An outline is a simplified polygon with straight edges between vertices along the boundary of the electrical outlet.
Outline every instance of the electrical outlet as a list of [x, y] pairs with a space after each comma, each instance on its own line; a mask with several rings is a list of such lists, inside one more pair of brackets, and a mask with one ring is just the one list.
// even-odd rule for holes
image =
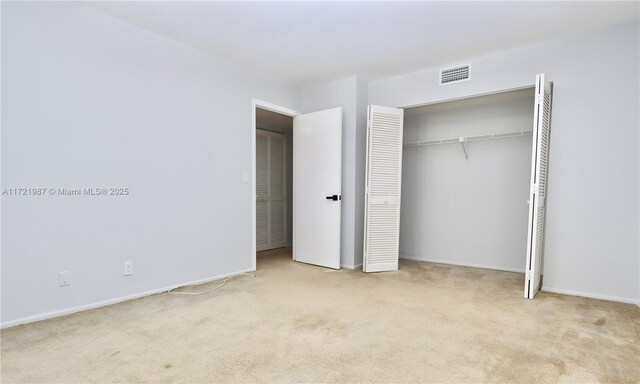
[[126, 261], [124, 264], [124, 275], [127, 276], [128, 276], [133, 274], [133, 262], [131, 261]]
[[60, 272], [59, 273], [59, 287], [68, 286], [70, 285], [70, 272], [68, 271], [62, 271]]

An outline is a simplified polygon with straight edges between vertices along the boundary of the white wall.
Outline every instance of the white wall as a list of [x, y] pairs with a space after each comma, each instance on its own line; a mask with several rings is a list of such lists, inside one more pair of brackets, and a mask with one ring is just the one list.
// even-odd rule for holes
[[[254, 256], [251, 252], [251, 184], [242, 184], [242, 172], [251, 172], [252, 97], [297, 109], [297, 90], [283, 85], [205, 53], [72, 3], [2, 3], [2, 187], [129, 187], [129, 197], [50, 196], [2, 196], [2, 322], [5, 326], [30, 317], [34, 318], [188, 282], [251, 269]], [[70, 287], [58, 288], [58, 271], [71, 271]], [[134, 261], [134, 276], [123, 277], [123, 261]]]
[[638, 108], [640, 101], [640, 30], [638, 22], [634, 22], [574, 37], [460, 61], [472, 63], [472, 79], [468, 82], [442, 87], [438, 86], [438, 68], [431, 68], [410, 74], [369, 82], [369, 101], [373, 104], [396, 106], [419, 105], [441, 100], [533, 85], [536, 73], [544, 73], [554, 82], [553, 111], [551, 133], [543, 289], [625, 301], [638, 302], [640, 290], [640, 211], [640, 119]]
[[[640, 294], [640, 203], [639, 28], [636, 22], [577, 37], [474, 58], [472, 81], [453, 86], [437, 87], [437, 68], [371, 82], [369, 86], [357, 76], [304, 89], [299, 96], [297, 90], [215, 57], [83, 7], [68, 3], [2, 3], [2, 187], [128, 187], [132, 193], [126, 197], [2, 196], [2, 319], [3, 326], [190, 282], [250, 269], [254, 257], [251, 253], [251, 185], [242, 183], [242, 172], [251, 172], [252, 97], [306, 112], [339, 106], [345, 109], [343, 193], [343, 265], [354, 266], [361, 259], [361, 216], [364, 174], [364, 104], [407, 106], [531, 85], [536, 73], [545, 72], [555, 83], [551, 149], [544, 289], [637, 302]], [[58, 289], [57, 272], [71, 270], [71, 286]], [[136, 272], [130, 277], [122, 276], [123, 261], [133, 260]]]
[[357, 81], [356, 121], [356, 141], [355, 145], [356, 157], [355, 190], [355, 208], [354, 261], [355, 266], [360, 266], [363, 262], [364, 232], [364, 217], [365, 207], [364, 202], [366, 178], [366, 156], [367, 142], [366, 144], [367, 130], [368, 96], [368, 82], [359, 77]]
[[[523, 272], [525, 268], [528, 214], [526, 202], [529, 197], [532, 136], [466, 143], [467, 159], [460, 144], [451, 144], [403, 148], [401, 229], [400, 234], [400, 255], [405, 258]], [[404, 118], [404, 143], [497, 133], [532, 130], [534, 109], [534, 89], [522, 90], [407, 109]]]

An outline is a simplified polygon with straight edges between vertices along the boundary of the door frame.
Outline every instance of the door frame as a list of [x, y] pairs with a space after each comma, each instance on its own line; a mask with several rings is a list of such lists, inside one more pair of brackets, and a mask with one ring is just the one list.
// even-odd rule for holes
[[[256, 272], [257, 266], [257, 257], [256, 253], [257, 249], [256, 242], [256, 135], [257, 131], [256, 112], [256, 108], [260, 108], [288, 116], [293, 117], [300, 115], [301, 112], [288, 108], [254, 98], [252, 100], [252, 115], [251, 144], [252, 151], [251, 155], [252, 159], [251, 166], [251, 177], [250, 179], [252, 192], [251, 197], [252, 217], [251, 221], [252, 225], [251, 229], [252, 239], [252, 255], [251, 257], [253, 261], [252, 270]], [[288, 150], [293, 150], [293, 148]]]
[[499, 94], [528, 89], [535, 89], [536, 85], [534, 81], [533, 83], [526, 85], [510, 88], [499, 89], [492, 91], [483, 92], [470, 94], [457, 97], [452, 97], [428, 101], [420, 103], [414, 104], [395, 106], [395, 108], [405, 109], [421, 107], [444, 103], [449, 102], [462, 100], [485, 96], [494, 95]]
[[[453, 97], [427, 101], [421, 103], [397, 106], [397, 108], [406, 109], [426, 106], [455, 101], [468, 99], [478, 97], [486, 96], [527, 89], [531, 89], [535, 91], [537, 82], [532, 83], [510, 88], [499, 89], [491, 91], [470, 94], [457, 97]], [[528, 250], [525, 250], [525, 268], [524, 272], [525, 276], [525, 287], [528, 281], [526, 277], [528, 273], [527, 264], [529, 263]], [[552, 96], [552, 101], [553, 99], [554, 80], [547, 80], [550, 84]], [[545, 248], [546, 232], [542, 239], [543, 254]], [[543, 226], [546, 230], [546, 222], [547, 216], [546, 212], [547, 208], [545, 206], [545, 214]], [[541, 264], [541, 276], [543, 275], [544, 269], [544, 255]], [[534, 107], [534, 117], [537, 111], [537, 103]], [[551, 108], [551, 114], [553, 114], [553, 105]], [[541, 287], [540, 285], [540, 291], [546, 290]], [[551, 137], [549, 135], [549, 140], [551, 141]], [[529, 210], [532, 208], [529, 205]], [[520, 270], [519, 273], [523, 273]]]

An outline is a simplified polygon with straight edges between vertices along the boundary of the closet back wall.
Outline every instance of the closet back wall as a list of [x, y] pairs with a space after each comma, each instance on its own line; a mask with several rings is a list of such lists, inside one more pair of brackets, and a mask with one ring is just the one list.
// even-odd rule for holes
[[[400, 257], [447, 263], [523, 272], [525, 267], [528, 211], [527, 204], [530, 180], [532, 136], [466, 143], [468, 161], [460, 144], [444, 144], [431, 146], [404, 148], [403, 157], [401, 228], [400, 233]], [[534, 103], [534, 89], [516, 91], [413, 108], [405, 110], [404, 143], [409, 142], [517, 131], [532, 130]]]

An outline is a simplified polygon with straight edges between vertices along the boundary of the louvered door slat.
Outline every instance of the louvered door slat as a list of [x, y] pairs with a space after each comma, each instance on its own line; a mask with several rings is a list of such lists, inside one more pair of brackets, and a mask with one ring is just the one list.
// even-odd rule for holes
[[256, 195], [262, 197], [267, 196], [269, 187], [268, 180], [268, 137], [259, 133], [256, 135]]
[[400, 213], [400, 197], [402, 154], [403, 109], [374, 106], [369, 106], [368, 119], [367, 146], [367, 172], [365, 204], [365, 230], [363, 271], [372, 272], [398, 270], [398, 256]]
[[548, 162], [548, 153], [551, 113], [551, 84], [545, 81], [544, 74], [536, 76], [536, 103], [534, 109], [534, 135], [532, 155], [532, 161], [529, 223], [526, 274], [524, 294], [525, 298], [533, 299], [541, 287], [542, 279], [542, 263], [544, 247], [544, 228]]

